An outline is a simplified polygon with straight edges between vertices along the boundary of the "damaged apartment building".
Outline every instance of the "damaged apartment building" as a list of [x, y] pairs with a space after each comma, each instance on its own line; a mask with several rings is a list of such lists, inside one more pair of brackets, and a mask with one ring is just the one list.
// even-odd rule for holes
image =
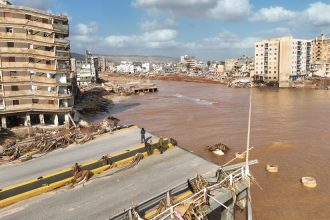
[[69, 35], [68, 17], [61, 15], [55, 15], [42, 11], [30, 8], [13, 5], [9, 1], [0, 0], [0, 109], [1, 127], [8, 128], [20, 126], [51, 125], [68, 125], [74, 100], [73, 98], [75, 91], [74, 75], [71, 71], [70, 62], [70, 43], [67, 39]]
[[71, 58], [71, 63], [72, 71], [76, 73], [77, 77], [77, 84], [80, 86], [86, 86], [90, 84], [91, 83], [96, 83], [98, 80], [98, 71], [99, 73], [98, 59], [99, 58], [95, 57], [87, 50], [85, 56], [85, 61], [81, 60], [78, 60], [74, 58]]

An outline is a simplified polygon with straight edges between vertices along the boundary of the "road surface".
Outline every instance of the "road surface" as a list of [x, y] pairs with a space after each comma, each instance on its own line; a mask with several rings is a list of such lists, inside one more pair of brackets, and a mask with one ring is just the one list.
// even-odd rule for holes
[[[36, 159], [19, 164], [13, 165], [4, 165], [0, 166], [0, 189], [34, 179], [38, 178], [38, 177], [50, 174], [54, 172], [69, 168], [76, 162], [80, 164], [98, 159], [107, 154], [112, 154], [136, 147], [141, 145], [140, 140], [140, 129], [136, 127], [132, 127], [127, 129], [118, 131], [113, 134], [105, 134], [87, 143], [80, 145], [73, 145], [63, 149], [56, 150]], [[146, 137], [151, 136], [150, 134], [146, 134]], [[156, 136], [152, 138], [156, 141]]]
[[63, 189], [26, 200], [1, 210], [0, 215], [0, 219], [62, 219], [80, 219], [106, 219], [144, 201], [165, 191], [193, 177], [198, 173], [210, 176], [215, 174], [217, 167], [216, 165], [184, 150], [178, 147], [168, 150], [163, 154], [156, 154], [144, 159], [135, 167], [109, 176], [101, 177], [104, 173], [94, 178], [83, 187], [79, 186], [73, 189]]

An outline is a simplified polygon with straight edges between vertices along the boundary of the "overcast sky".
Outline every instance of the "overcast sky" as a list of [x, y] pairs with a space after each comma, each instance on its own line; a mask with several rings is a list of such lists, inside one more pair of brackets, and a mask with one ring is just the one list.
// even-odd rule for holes
[[163, 55], [175, 57], [185, 54], [195, 55], [201, 59], [223, 59], [233, 57], [238, 57], [243, 54], [252, 55], [255, 42], [260, 39], [288, 35], [292, 35], [297, 38], [310, 39], [321, 33], [330, 35], [330, 0], [317, 1], [303, 0], [130, 0], [11, 0], [16, 4], [25, 5], [57, 13], [62, 13], [68, 15], [70, 19], [70, 37], [72, 51], [82, 53], [86, 48], [95, 53], [131, 55]]

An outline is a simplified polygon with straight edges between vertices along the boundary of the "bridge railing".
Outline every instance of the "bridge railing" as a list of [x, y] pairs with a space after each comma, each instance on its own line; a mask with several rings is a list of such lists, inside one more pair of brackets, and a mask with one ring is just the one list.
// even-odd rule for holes
[[234, 171], [229, 174], [222, 180], [220, 182], [208, 187], [206, 187], [198, 192], [185, 199], [174, 205], [173, 205], [157, 215], [150, 219], [153, 220], [164, 220], [170, 217], [171, 219], [174, 217], [175, 213], [174, 211], [176, 207], [180, 206], [189, 201], [191, 204], [195, 203], [204, 197], [205, 201], [208, 197], [214, 200], [221, 205], [227, 209], [229, 209], [229, 208], [211, 196], [208, 192], [222, 187], [225, 185], [223, 184], [229, 183], [231, 187], [235, 183], [237, 183], [246, 178], [247, 171], [245, 166], [242, 167]]

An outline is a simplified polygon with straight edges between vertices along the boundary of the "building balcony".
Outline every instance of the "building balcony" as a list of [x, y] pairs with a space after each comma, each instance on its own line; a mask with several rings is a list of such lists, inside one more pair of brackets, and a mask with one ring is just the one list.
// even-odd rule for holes
[[56, 65], [52, 64], [33, 63], [25, 62], [2, 62], [0, 68], [4, 69], [5, 68], [31, 68], [44, 70], [49, 71], [56, 71]]
[[35, 82], [50, 83], [55, 84], [57, 83], [56, 79], [45, 77], [35, 76], [31, 76], [31, 81]]
[[[37, 111], [44, 110], [60, 110], [59, 106], [56, 104], [34, 104], [30, 103], [32, 104], [13, 105], [8, 105], [5, 107], [5, 111], [24, 111], [39, 110]], [[65, 108], [69, 110], [72, 108]]]
[[70, 59], [71, 55], [70, 57], [70, 51], [56, 51], [56, 58], [63, 59]]
[[58, 24], [53, 24], [53, 28], [55, 32], [61, 32], [68, 33], [69, 31], [69, 27], [68, 25]]
[[2, 78], [2, 82], [7, 83], [27, 82], [35, 82], [46, 83], [55, 84], [57, 83], [56, 79], [46, 77], [34, 76], [5, 76]]
[[70, 45], [70, 41], [66, 39], [59, 38], [55, 38], [54, 40], [55, 44], [66, 46]]
[[71, 72], [71, 67], [70, 66], [66, 66], [58, 65], [57, 67], [57, 71], [62, 72], [66, 72], [64, 73], [68, 72]]
[[51, 92], [44, 90], [20, 90], [16, 91], [5, 91], [4, 94], [5, 96], [10, 97], [28, 96], [49, 96], [51, 97], [58, 96], [57, 92]]
[[55, 54], [54, 51], [47, 51], [32, 49], [24, 48], [6, 47], [1, 47], [0, 50], [2, 54], [26, 54], [38, 56], [54, 57]]
[[0, 23], [5, 24], [13, 24], [27, 26], [32, 26], [40, 28], [49, 29], [47, 30], [52, 30], [53, 28], [52, 24], [47, 24], [40, 22], [29, 20], [28, 20], [24, 18], [18, 18], [4, 17], [0, 17]]
[[29, 81], [31, 80], [30, 76], [5, 76], [2, 78], [2, 82], [24, 82]]
[[29, 35], [25, 33], [8, 33], [0, 32], [0, 38], [7, 39], [10, 41], [13, 41], [13, 39], [27, 41], [25, 40], [37, 41], [37, 42], [53, 44], [54, 42], [54, 38], [38, 36], [34, 35]]

